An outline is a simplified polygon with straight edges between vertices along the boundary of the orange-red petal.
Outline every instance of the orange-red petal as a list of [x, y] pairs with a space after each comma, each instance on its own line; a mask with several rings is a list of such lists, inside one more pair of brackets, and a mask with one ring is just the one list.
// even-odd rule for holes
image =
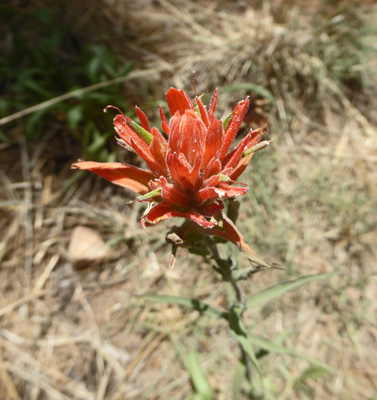
[[[243, 184], [238, 182], [229, 181], [227, 182], [220, 182], [217, 187], [225, 192], [225, 198], [232, 198], [245, 194], [248, 190], [249, 189], [247, 184]], [[234, 183], [240, 185], [238, 186], [233, 186]]]
[[214, 113], [216, 108], [218, 97], [218, 89], [216, 88], [214, 92], [212, 97], [210, 106], [209, 110], [213, 115]]
[[233, 142], [236, 135], [247, 112], [249, 105], [249, 99], [247, 98], [244, 100], [239, 102], [236, 107], [234, 111], [230, 122], [225, 132], [222, 147], [220, 153], [220, 157], [221, 161], [224, 158]]
[[148, 184], [150, 180], [154, 178], [153, 172], [132, 166], [120, 163], [103, 163], [87, 161], [80, 161], [71, 165], [73, 169], [89, 170], [94, 173], [101, 176], [115, 184], [128, 188], [140, 194], [146, 194], [150, 191]]
[[184, 114], [186, 110], [190, 110], [194, 109], [193, 105], [190, 99], [186, 93], [181, 89], [180, 90], [173, 88], [171, 88], [166, 94], [166, 98], [170, 112], [171, 116], [176, 115], [174, 114], [178, 111], [182, 116]]
[[184, 191], [179, 189], [177, 186], [170, 183], [164, 177], [160, 177], [158, 181], [162, 189], [161, 194], [164, 199], [175, 205], [186, 208], [190, 208], [192, 203], [192, 199]]
[[218, 151], [222, 147], [223, 134], [223, 130], [222, 123], [219, 119], [214, 118], [211, 122], [208, 128], [205, 145], [205, 150], [203, 158], [203, 165], [206, 166], [212, 158], [216, 156]]
[[156, 170], [156, 165], [158, 165], [158, 170], [160, 174], [164, 175], [164, 176], [168, 174], [167, 169], [165, 158], [166, 154], [166, 148], [162, 147], [161, 143], [160, 142], [156, 136], [154, 136], [151, 143], [150, 147], [151, 155], [153, 156], [155, 163], [154, 169]]
[[189, 177], [190, 172], [189, 167], [184, 163], [179, 158], [176, 153], [172, 153], [170, 148], [168, 150], [166, 160], [167, 165], [172, 179], [178, 187], [185, 191], [193, 188], [190, 182]]
[[[213, 157], [209, 162], [203, 171], [203, 175], [204, 179], [206, 179], [213, 175], [217, 175], [220, 172], [221, 168], [221, 162], [215, 157]], [[206, 164], [203, 163], [203, 165], [206, 165]]]
[[166, 118], [165, 114], [160, 104], [159, 108], [159, 112], [161, 121], [161, 124], [162, 128], [167, 135], [171, 134], [170, 133], [170, 130], [169, 125]]
[[232, 168], [241, 158], [243, 153], [250, 141], [251, 141], [252, 137], [251, 133], [249, 133], [236, 147], [233, 151], [226, 156], [223, 161], [223, 169], [230, 168]]
[[166, 168], [155, 159], [153, 155], [149, 146], [148, 145], [145, 149], [144, 145], [139, 141], [133, 139], [135, 138], [131, 138], [131, 146], [141, 158], [145, 161], [148, 166], [156, 176], [160, 176], [164, 174]]
[[206, 205], [200, 208], [200, 214], [207, 216], [207, 217], [212, 216], [213, 216], [220, 213], [224, 208], [224, 204], [220, 201], [216, 202], [214, 202]]
[[181, 141], [177, 152], [183, 153], [190, 164], [194, 164], [193, 163], [198, 154], [202, 154], [204, 151], [207, 129], [204, 123], [194, 111], [188, 110], [181, 118], [179, 130], [179, 134], [181, 137]]
[[204, 229], [212, 228], [216, 225], [216, 221], [209, 221], [202, 215], [197, 212], [192, 211], [184, 212], [178, 211], [173, 208], [169, 203], [165, 202], [161, 202], [156, 205], [150, 209], [148, 213], [142, 218], [142, 225], [145, 227], [151, 226], [170, 218], [175, 217], [179, 217], [188, 219], [194, 222]]
[[[229, 175], [230, 179], [233, 180], [237, 180], [237, 179], [244, 171], [248, 165], [251, 159], [255, 153], [251, 153], [251, 154], [241, 158], [234, 167], [232, 171]], [[244, 150], [245, 151], [251, 148], [260, 142], [264, 135], [266, 131], [266, 129], [264, 128], [260, 128], [249, 132], [253, 135], [251, 140], [247, 145]]]
[[[150, 157], [150, 153], [149, 146], [134, 130], [127, 122], [127, 117], [122, 114], [118, 114], [114, 119], [114, 123], [115, 129], [120, 138], [133, 148], [134, 148], [137, 153], [147, 162], [146, 158]], [[138, 150], [131, 144], [134, 143], [137, 145]]]
[[200, 116], [203, 122], [206, 126], [207, 128], [209, 125], [209, 121], [207, 112], [204, 105], [199, 97], [197, 97], [196, 100], [197, 104], [199, 108], [200, 114]]
[[196, 194], [197, 199], [203, 203], [223, 198], [225, 197], [225, 193], [223, 190], [216, 187], [206, 187], [198, 191], [197, 196]]
[[138, 107], [136, 105], [136, 112], [142, 127], [149, 132], [151, 132], [151, 130], [148, 119], [144, 112]]
[[233, 222], [223, 213], [222, 218], [220, 222], [217, 226], [212, 229], [203, 231], [205, 234], [218, 236], [231, 242], [238, 246], [241, 251], [244, 252], [247, 257], [252, 265], [257, 268], [272, 268], [269, 264], [260, 259], [252, 249], [245, 243], [242, 235], [237, 228]]

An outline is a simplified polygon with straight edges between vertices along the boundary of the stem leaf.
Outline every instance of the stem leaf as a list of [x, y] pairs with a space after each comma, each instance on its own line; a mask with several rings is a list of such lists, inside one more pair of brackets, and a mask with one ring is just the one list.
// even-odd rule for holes
[[239, 344], [244, 350], [250, 358], [251, 363], [253, 368], [252, 370], [253, 374], [253, 386], [260, 392], [264, 391], [263, 383], [263, 379], [257, 358], [256, 357], [253, 349], [247, 337], [234, 331], [232, 331], [233, 335]]
[[232, 393], [232, 400], [240, 400], [242, 386], [243, 380], [244, 382], [246, 372], [246, 368], [242, 363], [238, 363], [235, 369], [233, 378]]
[[251, 296], [246, 300], [246, 304], [248, 308], [258, 305], [266, 303], [287, 292], [297, 288], [307, 283], [314, 281], [325, 279], [332, 277], [335, 273], [327, 273], [311, 275], [301, 277], [294, 280], [283, 282], [268, 288], [257, 293]]
[[270, 352], [281, 353], [289, 355], [293, 357], [296, 357], [301, 359], [307, 361], [313, 365], [318, 367], [326, 371], [334, 374], [336, 373], [331, 367], [301, 353], [297, 352], [277, 343], [266, 338], [252, 333], [249, 333], [248, 337], [250, 341], [255, 345], [261, 348]]
[[205, 400], [211, 400], [213, 397], [213, 392], [211, 387], [207, 379], [204, 374], [203, 370], [200, 364], [198, 355], [195, 351], [191, 350], [189, 353], [188, 362], [187, 368], [193, 385], [197, 393]]
[[212, 316], [217, 318], [228, 319], [228, 313], [224, 311], [221, 311], [215, 308], [200, 300], [196, 299], [187, 298], [179, 296], [163, 295], [143, 295], [139, 296], [149, 301], [161, 303], [167, 303], [180, 305], [200, 312], [200, 313]]
[[305, 370], [301, 373], [299, 377], [295, 379], [293, 386], [296, 388], [306, 383], [304, 382], [309, 379], [316, 379], [324, 377], [328, 372], [329, 371], [319, 366], [310, 366]]
[[258, 392], [263, 393], [264, 389], [263, 379], [258, 361], [255, 354], [250, 342], [249, 341], [243, 324], [242, 319], [239, 313], [240, 311], [235, 308], [231, 308], [229, 315], [229, 326], [233, 335], [241, 347], [248, 356], [252, 365], [253, 381], [253, 385]]

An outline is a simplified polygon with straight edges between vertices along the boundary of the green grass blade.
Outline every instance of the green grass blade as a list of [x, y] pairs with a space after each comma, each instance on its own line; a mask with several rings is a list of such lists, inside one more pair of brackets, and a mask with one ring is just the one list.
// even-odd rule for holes
[[211, 387], [206, 377], [205, 376], [200, 364], [198, 355], [195, 351], [191, 350], [189, 353], [188, 364], [187, 366], [191, 381], [196, 391], [203, 399], [207, 400], [211, 400], [213, 397], [213, 392]]
[[261, 336], [254, 334], [249, 334], [248, 337], [253, 344], [270, 352], [273, 352], [285, 354], [302, 359], [328, 372], [335, 374], [335, 370], [329, 366], [318, 361], [312, 358], [300, 353], [285, 347], [270, 340]]
[[228, 319], [228, 314], [213, 307], [197, 299], [194, 299], [177, 296], [165, 295], [144, 295], [139, 297], [144, 298], [149, 301], [161, 303], [167, 303], [180, 305], [200, 312], [200, 313], [212, 316], [217, 318]]
[[246, 331], [243, 325], [241, 318], [236, 309], [231, 309], [229, 316], [229, 326], [232, 333], [235, 338], [244, 351], [249, 356], [252, 368], [253, 384], [254, 388], [259, 391], [257, 392], [263, 393], [264, 390], [263, 379], [257, 358], [247, 336]]
[[238, 342], [246, 352], [249, 356], [253, 365], [253, 370], [257, 372], [260, 376], [261, 372], [258, 361], [256, 357], [253, 349], [251, 345], [248, 340], [248, 338], [244, 336], [233, 331], [234, 332], [232, 332]]
[[316, 379], [322, 378], [326, 376], [328, 372], [329, 371], [319, 366], [311, 366], [304, 370], [297, 379], [296, 378], [293, 385], [295, 389], [301, 385], [304, 385], [306, 380], [311, 379], [315, 380]]
[[251, 363], [252, 367], [253, 385], [257, 391], [262, 393], [264, 390], [263, 383], [263, 379], [257, 358], [256, 357], [253, 349], [247, 337], [234, 331], [231, 331], [234, 337], [250, 358]]
[[201, 394], [197, 393], [196, 393], [192, 395], [187, 399], [190, 400], [206, 400]]
[[241, 391], [242, 387], [242, 384], [245, 378], [246, 368], [242, 363], [238, 363], [238, 364], [235, 369], [233, 378], [232, 391], [232, 400], [240, 400]]
[[268, 288], [255, 294], [251, 296], [247, 299], [246, 304], [248, 308], [268, 302], [285, 293], [292, 290], [297, 288], [307, 283], [328, 278], [332, 277], [335, 273], [322, 273], [324, 274], [319, 274], [304, 276], [294, 280], [283, 282]]

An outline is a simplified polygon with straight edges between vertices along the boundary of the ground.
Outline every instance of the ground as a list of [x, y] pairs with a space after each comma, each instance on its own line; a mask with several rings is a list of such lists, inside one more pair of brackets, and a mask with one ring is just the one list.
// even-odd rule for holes
[[[312, 283], [245, 312], [245, 323], [253, 331], [332, 367], [336, 373], [325, 373], [304, 360], [273, 352], [260, 359], [268, 399], [375, 399], [377, 395], [377, 278], [376, 271], [377, 239], [377, 178], [376, 81], [372, 80], [376, 65], [365, 48], [373, 32], [362, 33], [354, 24], [356, 14], [366, 28], [377, 14], [366, 1], [357, 6], [348, 1], [340, 11], [321, 8], [321, 2], [312, 2], [309, 9], [288, 7], [282, 2], [266, 2], [257, 12], [244, 2], [186, 2], [161, 0], [140, 2], [144, 6], [127, 3], [130, 29], [149, 72], [140, 80], [130, 77], [131, 85], [154, 85], [154, 95], [162, 99], [169, 86], [185, 87], [192, 96], [191, 73], [195, 68], [197, 91], [206, 93], [220, 85], [219, 116], [231, 109], [239, 100], [250, 94], [252, 105], [244, 130], [267, 121], [272, 145], [257, 154], [243, 176], [250, 189], [241, 201], [239, 227], [247, 241], [262, 258], [282, 264], [287, 269], [260, 272], [241, 284], [246, 296], [275, 284], [310, 274], [336, 272], [331, 278]], [[187, 399], [194, 393], [187, 367], [188, 349], [194, 349], [217, 399], [232, 399], [233, 378], [239, 349], [224, 322], [178, 306], [146, 301], [143, 294], [166, 294], [197, 298], [221, 309], [227, 309], [229, 290], [209, 264], [182, 248], [174, 269], [169, 271], [170, 248], [163, 239], [171, 224], [166, 223], [144, 230], [139, 223], [144, 204], [127, 204], [133, 194], [86, 173], [73, 182], [70, 164], [80, 157], [81, 147], [67, 144], [67, 140], [53, 131], [37, 142], [24, 140], [22, 122], [8, 129], [17, 140], [1, 143], [0, 254], [0, 399]], [[111, 247], [104, 261], [97, 257], [82, 267], [74, 263], [69, 245], [73, 230], [80, 225], [91, 229]], [[109, 18], [121, 27], [127, 17], [121, 3], [101, 2]], [[144, 109], [156, 122], [158, 109], [152, 100]], [[313, 27], [313, 15], [322, 18], [323, 25]], [[361, 41], [353, 49], [349, 36]], [[247, 266], [247, 259], [240, 255], [241, 265]], [[118, 160], [129, 156], [119, 151]], [[141, 36], [143, 29], [154, 34]]]

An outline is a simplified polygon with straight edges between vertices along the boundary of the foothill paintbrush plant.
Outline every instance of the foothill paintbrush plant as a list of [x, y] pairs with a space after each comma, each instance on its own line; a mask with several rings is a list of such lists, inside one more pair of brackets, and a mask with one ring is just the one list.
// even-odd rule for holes
[[145, 161], [150, 170], [119, 163], [102, 163], [87, 161], [80, 161], [72, 165], [73, 168], [92, 171], [118, 185], [126, 187], [139, 194], [138, 201], [150, 203], [141, 221], [145, 228], [173, 217], [180, 217], [192, 222], [183, 224], [180, 230], [180, 238], [175, 240], [176, 245], [186, 243], [188, 235], [195, 233], [220, 237], [237, 245], [240, 250], [246, 253], [252, 265], [256, 268], [270, 266], [256, 256], [254, 252], [244, 241], [234, 222], [224, 212], [224, 200], [233, 199], [248, 192], [248, 185], [238, 182], [238, 178], [246, 168], [255, 152], [267, 146], [270, 142], [261, 140], [265, 133], [265, 128], [252, 130], [232, 149], [232, 145], [249, 106], [249, 98], [240, 101], [233, 112], [223, 122], [215, 117], [215, 112], [218, 96], [218, 89], [214, 93], [208, 111], [201, 101], [200, 97], [196, 97], [196, 108], [184, 91], [171, 88], [166, 95], [171, 117], [168, 122], [162, 107], [160, 111], [162, 127], [166, 137], [155, 127], [151, 128], [148, 119], [140, 108], [135, 107], [141, 126], [120, 112], [114, 119], [115, 129], [119, 137], [117, 141], [121, 146], [134, 151]]
[[[249, 106], [249, 98], [239, 101], [232, 113], [222, 121], [215, 116], [218, 94], [216, 88], [208, 108], [202, 103], [202, 96], [196, 97], [194, 103], [183, 90], [172, 88], [165, 94], [170, 113], [169, 120], [160, 105], [161, 131], [156, 127], [152, 127], [142, 109], [135, 107], [140, 124], [136, 123], [115, 107], [109, 106], [104, 109], [115, 108], [119, 113], [114, 120], [118, 144], [126, 149], [137, 153], [145, 162], [147, 169], [116, 162], [103, 163], [80, 160], [72, 165], [73, 169], [89, 170], [116, 184], [136, 192], [138, 196], [134, 201], [145, 202], [149, 205], [141, 219], [143, 227], [150, 227], [174, 217], [184, 218], [183, 224], [172, 228], [167, 234], [166, 239], [172, 246], [171, 268], [176, 262], [176, 255], [178, 247], [184, 247], [213, 264], [214, 269], [234, 290], [234, 300], [227, 311], [220, 311], [196, 299], [168, 296], [147, 296], [151, 301], [169, 301], [197, 310], [203, 314], [210, 315], [226, 320], [234, 337], [240, 345], [240, 355], [241, 375], [247, 378], [250, 393], [263, 393], [263, 380], [257, 358], [251, 344], [257, 340], [242, 323], [242, 314], [248, 306], [267, 301], [308, 281], [321, 278], [316, 276], [302, 278], [260, 292], [248, 299], [244, 298], [239, 282], [258, 271], [273, 268], [282, 268], [277, 264], [270, 264], [262, 260], [244, 240], [236, 225], [239, 205], [236, 199], [250, 189], [239, 179], [256, 152], [268, 146], [272, 141], [263, 140], [266, 131], [264, 127], [252, 130], [236, 144], [236, 137]], [[218, 244], [229, 241], [249, 259], [250, 267], [240, 268], [237, 257], [224, 253]], [[268, 339], [259, 338], [258, 346], [268, 351], [285, 351], [276, 344], [272, 347]], [[193, 383], [197, 392], [203, 391], [204, 398], [212, 398], [211, 391], [206, 387], [199, 388]]]

